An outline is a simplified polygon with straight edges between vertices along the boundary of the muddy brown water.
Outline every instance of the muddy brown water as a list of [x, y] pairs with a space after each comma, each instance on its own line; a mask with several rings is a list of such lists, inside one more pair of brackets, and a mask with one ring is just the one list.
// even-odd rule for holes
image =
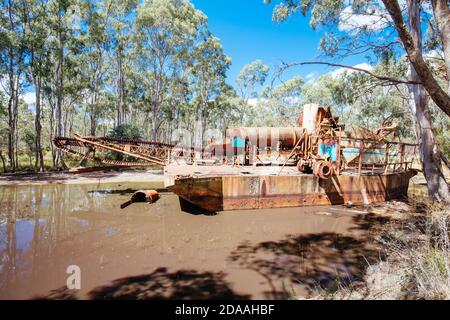
[[[332, 288], [338, 281], [347, 283], [361, 278], [368, 262], [380, 259], [379, 251], [369, 240], [368, 227], [379, 220], [360, 208], [347, 209], [341, 206], [253, 210], [222, 212], [212, 215], [181, 205], [177, 195], [162, 191], [160, 200], [154, 204], [136, 203], [121, 211], [120, 204], [129, 199], [134, 190], [162, 188], [160, 183], [114, 183], [106, 184], [14, 186], [0, 187], [0, 299], [23, 299], [38, 298], [61, 299], [213, 299], [222, 298], [281, 299], [296, 296], [311, 296], [320, 288]], [[68, 275], [66, 271], [69, 265], [78, 265], [81, 271], [81, 290], [69, 290], [66, 286]]]

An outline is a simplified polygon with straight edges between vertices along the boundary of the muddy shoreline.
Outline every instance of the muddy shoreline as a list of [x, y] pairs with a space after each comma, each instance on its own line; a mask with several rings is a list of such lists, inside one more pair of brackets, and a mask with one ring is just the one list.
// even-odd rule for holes
[[[71, 172], [67, 171], [59, 172], [46, 172], [42, 173], [30, 172], [6, 173], [0, 174], [0, 186], [27, 185], [66, 184], [81, 184], [104, 183], [127, 182], [164, 182], [164, 173], [163, 169], [137, 169], [127, 168], [125, 169], [113, 169], [101, 171], [87, 172]], [[422, 173], [420, 173], [411, 179], [410, 186], [423, 186], [427, 184]], [[447, 178], [450, 184], [450, 171], [448, 171]]]
[[163, 169], [157, 169], [137, 170], [129, 169], [122, 169], [118, 170], [102, 171], [81, 173], [59, 172], [31, 173], [16, 173], [0, 174], [0, 186], [27, 185], [58, 184], [85, 184], [100, 183], [131, 182], [159, 182], [163, 181]]

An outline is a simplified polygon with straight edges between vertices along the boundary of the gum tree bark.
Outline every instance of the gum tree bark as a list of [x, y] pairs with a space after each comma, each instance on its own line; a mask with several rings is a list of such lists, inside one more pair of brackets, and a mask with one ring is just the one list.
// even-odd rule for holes
[[[414, 99], [415, 107], [415, 114], [419, 132], [420, 142], [419, 148], [423, 171], [427, 183], [429, 196], [434, 200], [445, 203], [450, 203], [450, 198], [449, 189], [446, 180], [442, 171], [441, 158], [441, 152], [436, 140], [426, 93], [424, 86], [421, 84], [410, 84], [409, 89]], [[422, 33], [420, 25], [420, 4], [418, 0], [407, 0], [408, 8], [411, 40], [413, 41], [413, 46], [417, 48], [421, 57], [422, 51]], [[412, 62], [410, 65], [411, 70], [410, 81], [418, 81], [420, 78]]]
[[40, 76], [39, 76], [34, 80], [36, 93], [35, 116], [35, 128], [36, 132], [35, 145], [35, 166], [40, 172], [44, 172], [44, 162], [42, 149], [41, 136], [42, 129], [41, 120], [41, 96], [42, 80]]
[[448, 86], [448, 93], [450, 96], [450, 11], [449, 4], [447, 0], [431, 0], [432, 5], [433, 9], [433, 13], [438, 26], [439, 31], [442, 44], [445, 62], [447, 72]]
[[[57, 95], [56, 100], [55, 119], [56, 123], [55, 128], [55, 136], [63, 136], [63, 130], [62, 115], [64, 99], [64, 70], [63, 70], [65, 62], [64, 49], [64, 43], [65, 41], [63, 33], [63, 6], [60, 2], [59, 7], [58, 18], [60, 25], [57, 32], [58, 36], [57, 60], [56, 79], [56, 89]], [[66, 166], [63, 159], [63, 155], [61, 149], [55, 149], [55, 163], [57, 168], [60, 169], [66, 168]]]

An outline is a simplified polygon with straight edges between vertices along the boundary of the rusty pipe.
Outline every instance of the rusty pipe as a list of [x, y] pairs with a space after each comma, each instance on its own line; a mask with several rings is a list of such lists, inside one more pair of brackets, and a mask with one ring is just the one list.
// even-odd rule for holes
[[327, 161], [315, 161], [313, 165], [313, 173], [318, 177], [325, 180], [329, 179], [333, 174], [333, 167], [331, 163]]
[[133, 203], [140, 202], [145, 202], [152, 203], [156, 202], [159, 198], [159, 193], [155, 190], [138, 190], [132, 195], [130, 200], [126, 202], [121, 205], [121, 209], [125, 208]]
[[134, 193], [131, 198], [133, 202], [147, 202], [152, 203], [158, 200], [159, 199], [159, 195], [157, 191], [155, 190], [139, 190]]

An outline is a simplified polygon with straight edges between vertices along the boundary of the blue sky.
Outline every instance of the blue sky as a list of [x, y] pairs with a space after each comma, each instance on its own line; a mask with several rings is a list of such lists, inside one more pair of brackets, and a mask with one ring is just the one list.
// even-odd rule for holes
[[[216, 37], [220, 38], [226, 54], [232, 58], [233, 63], [228, 73], [228, 83], [235, 84], [235, 80], [240, 70], [244, 65], [257, 59], [261, 59], [265, 63], [271, 66], [272, 70], [281, 62], [310, 61], [318, 60], [318, 45], [323, 32], [312, 30], [309, 25], [309, 19], [299, 15], [292, 17], [286, 22], [279, 24], [272, 22], [272, 10], [274, 5], [264, 5], [262, 0], [191, 0], [194, 5], [208, 16], [210, 29]], [[288, 79], [294, 76], [300, 76], [306, 79], [307, 75], [320, 75], [334, 69], [324, 66], [310, 65], [286, 71], [284, 78]], [[353, 65], [364, 62], [362, 57], [354, 57], [344, 62]]]

